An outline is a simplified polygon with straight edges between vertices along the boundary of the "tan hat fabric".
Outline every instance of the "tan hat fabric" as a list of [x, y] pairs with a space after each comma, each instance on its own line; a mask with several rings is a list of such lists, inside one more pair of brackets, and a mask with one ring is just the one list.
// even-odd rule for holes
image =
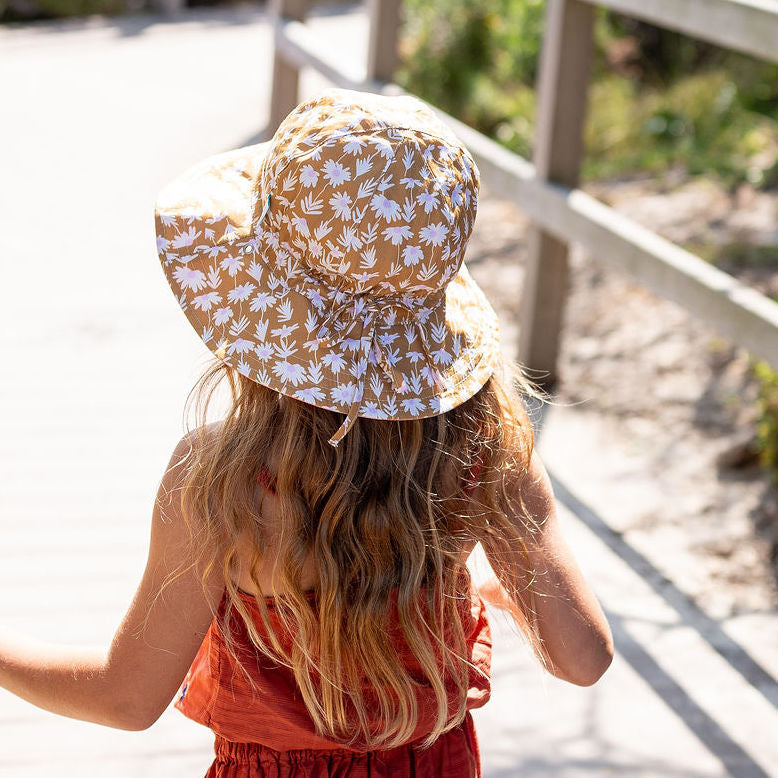
[[468, 151], [426, 105], [412, 97], [391, 97], [333, 89], [297, 107], [282, 123], [271, 141], [213, 156], [186, 172], [162, 191], [156, 205], [157, 246], [165, 275], [182, 309], [206, 345], [227, 364], [267, 387], [316, 406], [347, 414], [331, 443], [336, 445], [357, 418], [404, 419], [436, 415], [457, 406], [475, 394], [492, 374], [499, 360], [497, 316], [462, 262], [476, 215], [479, 181], [477, 168]]

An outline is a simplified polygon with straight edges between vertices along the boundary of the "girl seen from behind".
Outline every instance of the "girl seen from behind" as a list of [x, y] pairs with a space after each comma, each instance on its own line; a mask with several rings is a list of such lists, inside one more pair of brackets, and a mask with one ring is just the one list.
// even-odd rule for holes
[[[558, 529], [550, 483], [536, 452], [522, 396], [532, 391], [519, 370], [500, 358], [495, 314], [463, 263], [477, 208], [478, 172], [468, 152], [426, 106], [414, 99], [331, 90], [293, 110], [270, 141], [210, 158], [164, 189], [157, 204], [157, 242], [164, 273], [187, 317], [217, 359], [195, 389], [199, 423], [177, 446], [162, 480], [153, 514], [149, 559], [137, 594], [107, 651], [90, 653], [0, 637], [0, 684], [42, 708], [128, 730], [149, 727], [170, 703], [216, 732], [215, 757], [208, 776], [371, 775], [480, 776], [478, 744], [469, 710], [488, 701], [491, 639], [483, 601], [471, 582], [465, 561], [480, 542], [496, 576], [479, 593], [510, 611], [546, 670], [575, 684], [593, 684], [610, 664], [613, 643], [606, 620]], [[208, 404], [224, 381], [231, 391], [232, 404], [221, 422], [206, 424]]]

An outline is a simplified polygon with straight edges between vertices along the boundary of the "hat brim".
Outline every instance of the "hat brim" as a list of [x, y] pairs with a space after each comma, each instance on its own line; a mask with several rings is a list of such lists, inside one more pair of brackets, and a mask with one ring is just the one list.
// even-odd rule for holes
[[427, 364], [418, 329], [389, 312], [376, 326], [376, 335], [385, 356], [404, 380], [399, 388], [389, 381], [377, 361], [360, 360], [357, 329], [342, 340], [326, 346], [316, 336], [328, 312], [315, 285], [282, 276], [265, 256], [257, 256], [257, 243], [252, 237], [251, 221], [254, 210], [254, 183], [270, 143], [243, 147], [208, 158], [187, 171], [161, 191], [156, 204], [157, 247], [165, 276], [182, 310], [207, 347], [224, 362], [262, 385], [315, 406], [347, 414], [357, 391], [363, 389], [358, 415], [365, 418], [407, 419], [431, 416], [450, 410], [473, 396], [494, 372], [500, 360], [498, 320], [494, 310], [464, 264], [443, 291], [418, 310], [428, 349], [443, 384], [436, 382]]

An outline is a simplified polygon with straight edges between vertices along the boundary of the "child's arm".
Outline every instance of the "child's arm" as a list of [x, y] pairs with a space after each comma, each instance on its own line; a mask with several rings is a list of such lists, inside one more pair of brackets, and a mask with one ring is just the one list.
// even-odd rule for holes
[[[559, 678], [583, 686], [594, 684], [609, 666], [613, 656], [613, 638], [605, 616], [577, 563], [559, 528], [550, 480], [538, 455], [534, 452], [527, 477], [519, 486], [526, 509], [539, 528], [530, 533], [522, 516], [513, 517], [528, 549], [530, 568], [534, 574], [532, 586], [535, 593], [533, 613], [528, 612], [528, 602], [517, 602], [510, 597], [498, 580], [487, 581], [479, 590], [485, 600], [508, 611], [520, 626], [530, 623], [535, 625], [547, 656], [552, 661], [548, 669]], [[509, 564], [526, 568], [527, 561], [522, 549], [516, 549], [509, 559], [485, 548], [490, 563], [499, 580], [510, 581]]]
[[[175, 694], [206, 633], [222, 593], [221, 563], [216, 563], [214, 572], [207, 581], [207, 596], [200, 582], [201, 569], [190, 570], [169, 585], [155, 601], [165, 576], [187, 561], [183, 556], [188, 546], [189, 534], [179, 510], [178, 496], [183, 475], [182, 462], [190, 445], [183, 439], [176, 449], [161, 483], [153, 511], [150, 546], [146, 568], [132, 603], [107, 650], [69, 648], [25, 639], [0, 631], [0, 686], [37, 706], [62, 715], [124, 729], [137, 730], [149, 727], [163, 712]], [[148, 624], [142, 627], [149, 612]]]

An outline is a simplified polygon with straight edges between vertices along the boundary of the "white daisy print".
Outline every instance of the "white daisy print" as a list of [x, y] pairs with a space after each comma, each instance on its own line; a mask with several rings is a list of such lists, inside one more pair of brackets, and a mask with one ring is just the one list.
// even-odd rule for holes
[[390, 241], [392, 245], [398, 245], [407, 240], [412, 236], [412, 231], [409, 225], [403, 225], [399, 226], [394, 226], [386, 228], [383, 232], [384, 237]]
[[390, 140], [379, 135], [374, 135], [372, 141], [380, 155], [385, 159], [393, 159], [395, 155], [395, 150]]
[[205, 274], [201, 271], [185, 266], [181, 266], [175, 270], [173, 274], [175, 279], [184, 290], [189, 289], [198, 291], [206, 285], [205, 278]]
[[305, 378], [305, 367], [299, 364], [295, 364], [284, 360], [275, 363], [273, 367], [273, 373], [284, 382], [290, 382], [296, 386]]
[[346, 361], [341, 355], [331, 351], [330, 353], [326, 354], [321, 358], [321, 362], [328, 366], [333, 373], [337, 375], [346, 365]]
[[274, 337], [287, 338], [296, 330], [298, 325], [296, 323], [289, 325], [282, 325], [281, 327], [275, 328], [270, 332]]
[[315, 186], [317, 182], [319, 174], [317, 170], [311, 165], [309, 164], [304, 166], [300, 174], [300, 183], [304, 186], [309, 188]]
[[361, 338], [351, 338], [347, 337], [342, 340], [344, 350], [355, 352], [359, 350], [361, 345]]
[[400, 205], [396, 202], [386, 197], [382, 194], [377, 194], [372, 197], [371, 202], [371, 208], [377, 216], [383, 217], [387, 222], [392, 222], [400, 218]]
[[416, 199], [418, 204], [423, 206], [425, 213], [430, 213], [438, 204], [438, 197], [436, 193], [432, 192], [421, 192]]
[[431, 353], [435, 362], [439, 364], [450, 364], [452, 361], [452, 356], [445, 348], [441, 347], [440, 348], [432, 351]]
[[344, 227], [338, 239], [338, 244], [347, 249], [359, 249], [362, 245], [362, 241], [358, 234], [358, 232], [354, 227], [348, 226], [349, 227]]
[[221, 301], [221, 295], [216, 292], [213, 291], [197, 296], [193, 300], [193, 304], [196, 309], [203, 311], [210, 311], [211, 307]]
[[242, 301], [248, 299], [255, 288], [255, 285], [251, 283], [245, 283], [236, 287], [228, 292], [228, 301], [232, 303]]
[[344, 145], [344, 152], [348, 154], [354, 155], [360, 153], [361, 149], [366, 146], [366, 142], [360, 138], [353, 137]]
[[234, 256], [226, 256], [220, 263], [220, 268], [223, 270], [227, 270], [230, 276], [235, 276], [239, 270], [243, 270], [243, 259], [238, 255]]
[[401, 401], [402, 406], [405, 411], [413, 415], [417, 415], [424, 409], [424, 403], [419, 397], [411, 397]]
[[193, 225], [189, 229], [176, 235], [172, 242], [172, 248], [180, 248], [190, 246], [195, 240], [199, 234]]
[[333, 209], [335, 216], [343, 220], [351, 220], [351, 207], [352, 200], [350, 196], [344, 192], [339, 192], [329, 199], [329, 204]]
[[265, 312], [269, 306], [275, 302], [275, 296], [265, 291], [260, 291], [253, 298], [250, 305], [250, 310], [253, 312], [260, 311]]
[[373, 401], [367, 401], [362, 403], [360, 410], [360, 415], [370, 418], [378, 419], [385, 418], [385, 413], [378, 407], [378, 403]]
[[332, 160], [327, 160], [324, 165], [324, 175], [332, 185], [337, 186], [347, 181], [351, 180], [351, 173], [339, 162]]
[[354, 400], [358, 390], [357, 385], [352, 382], [344, 384], [339, 384], [330, 390], [330, 394], [333, 401], [345, 404], [350, 403]]
[[260, 343], [255, 346], [254, 351], [258, 358], [262, 361], [266, 361], [273, 356], [274, 350], [272, 344], [266, 343]]
[[414, 245], [410, 245], [405, 247], [402, 253], [403, 262], [407, 266], [414, 266], [424, 257], [424, 253], [421, 247]]
[[228, 321], [233, 317], [233, 310], [229, 307], [223, 307], [216, 310], [213, 319], [214, 323], [218, 325], [223, 324]]
[[423, 227], [419, 232], [421, 240], [427, 245], [441, 246], [444, 241], [448, 233], [448, 229], [442, 222], [437, 222]]
[[295, 229], [298, 233], [305, 237], [310, 237], [310, 230], [306, 219], [302, 216], [298, 216], [291, 219], [290, 222]]
[[243, 354], [251, 350], [253, 346], [252, 342], [243, 338], [238, 338], [230, 344], [227, 350], [229, 354], [235, 354], [233, 353]]
[[307, 387], [309, 388], [300, 389], [294, 392], [293, 396], [301, 401], [314, 404], [324, 399], [326, 394], [318, 387]]

